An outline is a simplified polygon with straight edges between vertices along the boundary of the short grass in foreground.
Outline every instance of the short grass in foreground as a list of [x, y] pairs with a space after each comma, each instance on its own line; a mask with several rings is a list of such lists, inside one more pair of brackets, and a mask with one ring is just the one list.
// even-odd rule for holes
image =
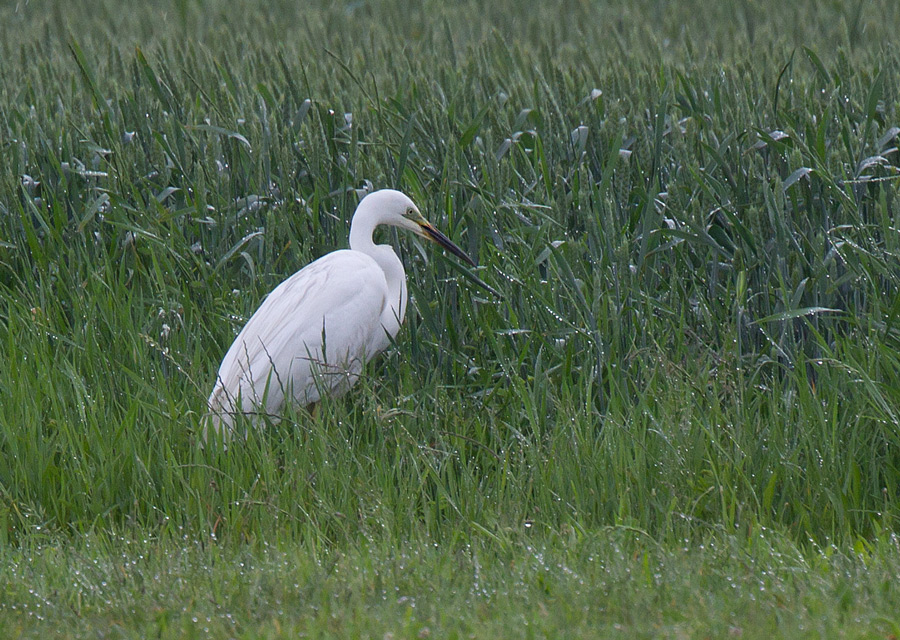
[[395, 546], [367, 545], [326, 553], [304, 546], [242, 548], [87, 538], [68, 545], [2, 552], [3, 603], [0, 607], [0, 625], [9, 636], [38, 637], [64, 629], [66, 637], [95, 637], [98, 630], [110, 638], [271, 637], [437, 638], [556, 637], [577, 638], [629, 637], [646, 638], [892, 638], [900, 632], [897, 538], [849, 557], [832, 548], [804, 552], [764, 532], [750, 539], [720, 536], [692, 548], [665, 550], [632, 531], [610, 529], [582, 537], [570, 531], [554, 538], [522, 535], [504, 545], [494, 541], [477, 542], [449, 553], [443, 546], [417, 543]]
[[[114, 2], [70, 3], [65, 11], [37, 12], [35, 2], [0, 7], [0, 557], [0, 628], [31, 635], [113, 628], [119, 635], [311, 635], [510, 636], [618, 633], [617, 624], [636, 635], [891, 636], [896, 630], [900, 464], [900, 228], [898, 3], [657, 2], [545, 3], [528, 13], [516, 2], [427, 3], [426, 11], [375, 1], [296, 8], [296, 3], [153, 3], [124, 11]], [[344, 245], [358, 189], [398, 187], [483, 266], [478, 274], [504, 295], [498, 300], [467, 284], [450, 261], [400, 240], [414, 300], [398, 342], [345, 398], [323, 404], [314, 418], [301, 409], [225, 451], [198, 447], [199, 421], [218, 361], [244, 321], [276, 283], [318, 255]]]

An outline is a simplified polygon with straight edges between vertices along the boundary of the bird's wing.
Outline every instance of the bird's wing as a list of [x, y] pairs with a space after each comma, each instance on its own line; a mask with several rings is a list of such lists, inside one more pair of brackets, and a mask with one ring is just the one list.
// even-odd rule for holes
[[244, 411], [265, 401], [265, 411], [275, 413], [281, 409], [287, 393], [292, 394], [295, 402], [304, 405], [318, 400], [321, 392], [336, 393], [348, 388], [354, 382], [366, 360], [373, 355], [371, 345], [382, 342], [381, 314], [387, 304], [388, 290], [383, 272], [372, 258], [358, 252], [344, 250], [331, 253], [313, 262], [283, 282], [270, 293], [242, 330], [227, 353], [219, 369], [217, 383], [209, 400], [211, 411], [233, 411], [238, 397]]

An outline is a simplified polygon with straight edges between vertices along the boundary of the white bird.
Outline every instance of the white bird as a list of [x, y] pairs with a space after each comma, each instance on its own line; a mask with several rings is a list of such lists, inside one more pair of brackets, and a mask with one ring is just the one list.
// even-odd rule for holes
[[221, 438], [230, 436], [236, 414], [265, 414], [276, 418], [288, 402], [301, 406], [311, 405], [324, 396], [338, 396], [347, 391], [358, 379], [365, 362], [388, 347], [403, 323], [407, 301], [407, 287], [404, 266], [390, 245], [376, 245], [372, 234], [379, 224], [401, 227], [438, 244], [475, 267], [471, 258], [422, 217], [412, 200], [399, 191], [387, 189], [373, 192], [362, 199], [352, 219], [349, 238], [350, 250], [337, 250], [310, 263], [276, 287], [247, 322], [227, 352], [218, 371], [216, 382], [208, 401], [209, 410], [207, 428], [212, 427]]

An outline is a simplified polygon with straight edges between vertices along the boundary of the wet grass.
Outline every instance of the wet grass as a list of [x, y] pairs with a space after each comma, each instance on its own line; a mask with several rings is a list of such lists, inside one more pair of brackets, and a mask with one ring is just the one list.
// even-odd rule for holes
[[[648, 1], [638, 3], [440, 4], [413, 11], [390, 1], [312, 6], [161, 2], [122, 12], [115, 3], [0, 7], [0, 541], [2, 548], [0, 625], [30, 636], [56, 629], [84, 635], [113, 624], [116, 635], [353, 636], [534, 636], [610, 634], [771, 637], [896, 635], [900, 456], [900, 204], [897, 3], [721, 3], [719, 8]], [[470, 283], [449, 258], [390, 233], [407, 266], [414, 301], [397, 343], [346, 398], [324, 403], [314, 418], [300, 411], [225, 452], [198, 447], [199, 423], [218, 361], [242, 323], [277, 282], [319, 254], [344, 246], [359, 189], [400, 187], [481, 265], [478, 275], [503, 294], [498, 300]]]
[[5, 551], [2, 556], [9, 578], [4, 594], [4, 631], [34, 637], [64, 629], [70, 637], [165, 638], [220, 637], [522, 638], [543, 637], [592, 638], [604, 637], [889, 638], [898, 632], [898, 540], [851, 558], [832, 548], [801, 551], [783, 542], [774, 547], [765, 534], [749, 541], [732, 539], [688, 548], [663, 549], [633, 532], [605, 530], [584, 537], [566, 534], [539, 542], [524, 535], [509, 547], [484, 539], [451, 552], [435, 544], [362, 545], [324, 554], [304, 545], [286, 550], [258, 547], [143, 542], [90, 538], [32, 551]]

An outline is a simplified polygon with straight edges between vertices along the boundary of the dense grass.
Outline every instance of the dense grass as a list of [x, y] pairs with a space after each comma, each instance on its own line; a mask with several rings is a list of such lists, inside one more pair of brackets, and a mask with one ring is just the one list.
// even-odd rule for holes
[[258, 637], [483, 638], [509, 637], [768, 638], [890, 638], [900, 631], [896, 610], [900, 550], [895, 539], [863, 556], [848, 557], [832, 549], [802, 552], [782, 542], [775, 546], [761, 537], [749, 544], [728, 542], [671, 550], [643, 544], [629, 532], [600, 531], [580, 540], [570, 535], [545, 540], [538, 546], [528, 540], [509, 548], [482, 541], [450, 553], [445, 547], [426, 544], [357, 546], [324, 555], [304, 546], [287, 550], [189, 543], [160, 545], [132, 540], [80, 539], [64, 548], [49, 545], [36, 552], [2, 553], [8, 577], [3, 618], [8, 636], [34, 636], [51, 629], [66, 629], [70, 635], [135, 638]]
[[[191, 608], [216, 617], [233, 597], [243, 633], [279, 635], [274, 600], [350, 599], [349, 629], [417, 635], [403, 620], [465, 635], [496, 615], [498, 632], [527, 636], [512, 618], [549, 612], [543, 630], [613, 626], [630, 607], [660, 607], [660, 619], [633, 620], [632, 631], [649, 635], [744, 629], [743, 614], [785, 637], [801, 630], [776, 615], [784, 603], [811, 623], [824, 610], [829, 636], [854, 616], [867, 624], [892, 614], [900, 518], [900, 168], [900, 52], [894, 44], [900, 16], [898, 3], [646, 2], [632, 3], [444, 3], [411, 10], [398, 3], [368, 2], [298, 9], [293, 3], [158, 2], [124, 11], [115, 3], [20, 3], [0, 9], [0, 531], [5, 602], [23, 604], [29, 587], [43, 592], [52, 621], [76, 616], [81, 631], [115, 618], [149, 631], [158, 619], [132, 619], [129, 608], [160, 607], [174, 637], [186, 632]], [[343, 246], [360, 188], [398, 187], [481, 264], [478, 275], [503, 294], [498, 300], [471, 283], [450, 258], [390, 233], [407, 266], [414, 303], [398, 342], [347, 397], [324, 404], [314, 418], [301, 411], [225, 452], [198, 447], [199, 423], [218, 361], [244, 320], [278, 281], [318, 255]], [[141, 556], [112, 591], [86, 589], [74, 575], [83, 560], [103, 576]], [[311, 609], [287, 617], [283, 632], [346, 633]], [[560, 591], [544, 587], [533, 564], [540, 555], [559, 560], [584, 582], [554, 570]], [[454, 586], [454, 571], [475, 572], [488, 569], [495, 596], [474, 601], [472, 581]], [[460, 625], [409, 614], [399, 592], [427, 587], [426, 608]], [[768, 590], [750, 605], [745, 586], [788, 572], [787, 597]], [[0, 609], [0, 622], [25, 631], [36, 619], [11, 605]], [[581, 606], [614, 593], [627, 603], [603, 616]], [[386, 600], [353, 600], [374, 589], [365, 562], [377, 565]], [[843, 587], [882, 594], [841, 610]], [[684, 612], [684, 629], [667, 617], [682, 601], [707, 603]], [[743, 585], [733, 599], [713, 593], [729, 575]], [[381, 607], [383, 629], [365, 626], [367, 607]], [[708, 567], [710, 582], [691, 583], [692, 567]], [[258, 599], [246, 581], [272, 584]], [[249, 574], [232, 568], [242, 558], [254, 558]]]

